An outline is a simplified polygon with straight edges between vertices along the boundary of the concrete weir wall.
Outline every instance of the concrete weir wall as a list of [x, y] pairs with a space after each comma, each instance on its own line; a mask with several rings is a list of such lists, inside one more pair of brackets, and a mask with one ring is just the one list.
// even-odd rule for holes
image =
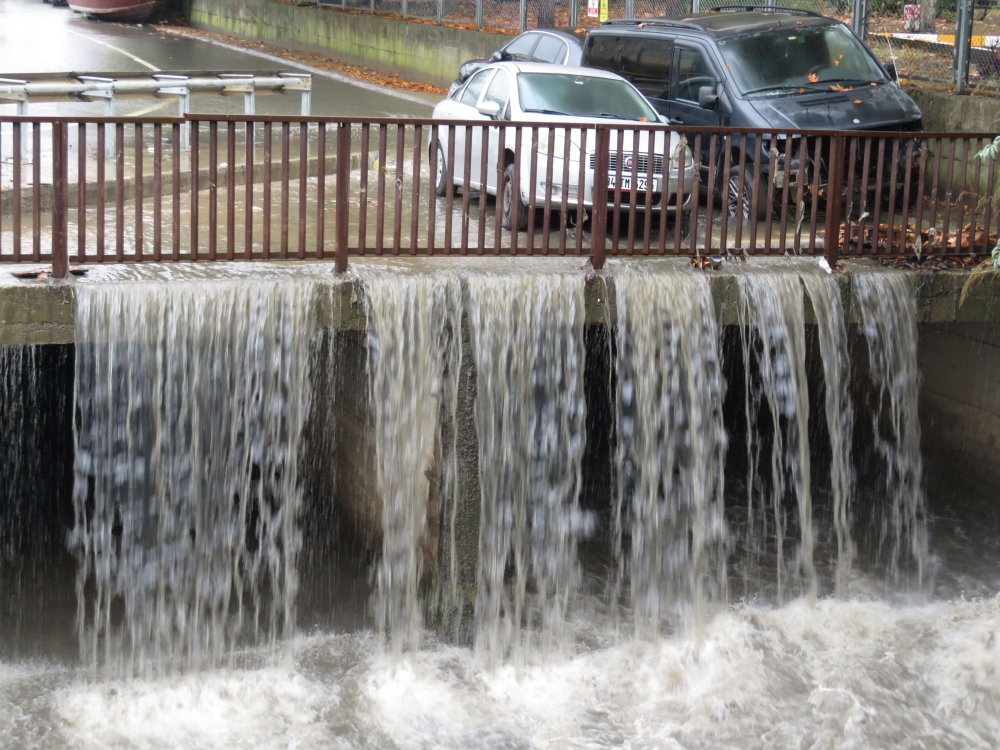
[[303, 51], [325, 53], [341, 61], [388, 73], [397, 73], [411, 80], [445, 87], [455, 78], [458, 68], [465, 60], [486, 55], [510, 39], [507, 35], [448, 27], [333, 9], [328, 6], [303, 6], [272, 0], [243, 0], [237, 3], [226, 0], [185, 0], [184, 7], [190, 23], [196, 27], [261, 41]]

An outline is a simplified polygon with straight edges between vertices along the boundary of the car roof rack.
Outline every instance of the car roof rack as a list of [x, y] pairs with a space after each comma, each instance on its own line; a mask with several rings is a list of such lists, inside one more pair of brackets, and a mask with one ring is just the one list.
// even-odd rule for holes
[[664, 18], [618, 18], [605, 21], [601, 26], [632, 25], [641, 27], [650, 26], [677, 27], [697, 30], [701, 31], [705, 28], [699, 23], [680, 19]]
[[795, 14], [816, 17], [825, 17], [821, 13], [807, 9], [792, 7], [768, 5], [724, 5], [711, 8], [709, 13], [736, 12], [771, 12]]

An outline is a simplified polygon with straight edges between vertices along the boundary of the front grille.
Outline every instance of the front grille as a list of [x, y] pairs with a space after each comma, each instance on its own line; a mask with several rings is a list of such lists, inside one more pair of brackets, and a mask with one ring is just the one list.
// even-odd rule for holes
[[[621, 192], [620, 204], [621, 210], [627, 210], [631, 204], [631, 193], [627, 192]], [[637, 210], [643, 210], [646, 205], [646, 192], [637, 192], [635, 202]], [[651, 206], [659, 206], [661, 200], [662, 194], [657, 192], [652, 194]], [[608, 191], [607, 205], [610, 207], [614, 205], [615, 197], [615, 191]]]
[[[640, 153], [635, 159], [635, 170], [637, 175], [648, 174], [648, 154]], [[663, 155], [654, 155], [653, 166], [653, 174], [663, 174]], [[623, 156], [622, 174], [630, 174], [632, 166], [629, 162], [633, 157], [631, 153], [625, 153]], [[615, 151], [609, 154], [609, 172], [615, 172], [617, 168], [618, 155]], [[594, 169], [596, 164], [596, 153], [591, 153], [589, 160], [590, 169]]]

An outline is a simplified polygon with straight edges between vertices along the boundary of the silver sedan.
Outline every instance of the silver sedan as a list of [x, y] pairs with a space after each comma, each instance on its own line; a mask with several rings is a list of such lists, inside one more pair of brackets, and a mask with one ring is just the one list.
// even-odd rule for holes
[[438, 126], [432, 159], [436, 159], [436, 190], [443, 196], [451, 184], [502, 195], [502, 224], [506, 229], [526, 227], [531, 209], [547, 205], [593, 208], [594, 169], [598, 162], [596, 129], [587, 125], [611, 124], [607, 204], [614, 206], [616, 188], [621, 209], [662, 211], [687, 206], [693, 184], [693, 157], [685, 139], [661, 126], [664, 121], [637, 89], [619, 75], [598, 69], [530, 63], [500, 62], [485, 66], [449, 97], [435, 105], [433, 119], [484, 122], [484, 126]]

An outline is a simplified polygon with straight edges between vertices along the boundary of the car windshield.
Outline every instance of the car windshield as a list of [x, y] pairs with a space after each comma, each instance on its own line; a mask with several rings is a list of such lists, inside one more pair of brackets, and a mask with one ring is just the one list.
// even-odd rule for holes
[[657, 121], [656, 113], [644, 98], [624, 80], [583, 75], [541, 72], [523, 72], [516, 76], [522, 111], [530, 112], [565, 115], [573, 117], [602, 117], [651, 122]]
[[791, 29], [781, 29], [720, 40], [720, 50], [742, 94], [747, 95], [772, 96], [802, 89], [808, 91], [836, 90], [888, 80], [873, 57], [846, 26], [835, 24], [823, 26]]

